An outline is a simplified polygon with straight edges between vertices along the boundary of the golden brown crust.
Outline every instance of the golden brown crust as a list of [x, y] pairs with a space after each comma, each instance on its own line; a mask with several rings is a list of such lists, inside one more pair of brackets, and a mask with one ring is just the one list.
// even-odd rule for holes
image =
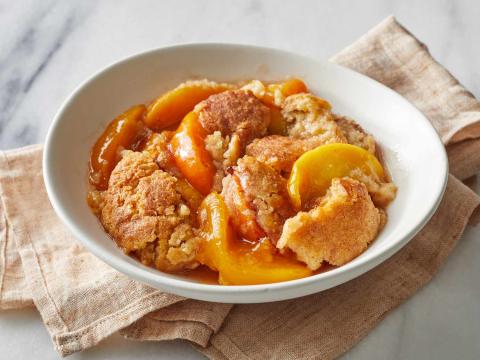
[[324, 139], [317, 137], [312, 137], [308, 139], [294, 139], [289, 137], [277, 135], [272, 135], [257, 139], [247, 146], [246, 154], [254, 157], [261, 162], [263, 162], [271, 166], [278, 171], [280, 171], [284, 174], [288, 174], [291, 170], [294, 163], [302, 154], [319, 146], [325, 144]]
[[270, 113], [268, 108], [259, 100], [255, 96], [248, 92], [239, 90], [233, 91], [226, 91], [219, 94], [213, 95], [196, 106], [195, 111], [199, 112], [199, 119], [203, 128], [210, 134], [220, 130], [222, 136], [238, 135], [243, 149], [251, 141], [257, 137], [263, 136], [266, 132], [267, 127], [270, 121]]
[[158, 165], [154, 162], [149, 154], [140, 152], [124, 151], [122, 155], [122, 159], [116, 166], [112, 172], [109, 181], [109, 188], [120, 188], [125, 186], [136, 187], [141, 178], [151, 175], [154, 171], [158, 170]]
[[[102, 206], [99, 215], [101, 221], [106, 230], [126, 253], [132, 253], [138, 256], [141, 261], [165, 271], [172, 271], [195, 267], [197, 263], [195, 257], [199, 244], [199, 239], [194, 235], [191, 223], [192, 219], [191, 213], [180, 192], [177, 191], [177, 178], [160, 169], [149, 152], [138, 152], [126, 151], [111, 175], [108, 188], [102, 195]], [[178, 229], [183, 229], [188, 236], [179, 236]]]
[[346, 117], [334, 114], [334, 119], [337, 124], [345, 136], [349, 144], [355, 145], [363, 148], [371, 153], [375, 155], [376, 153], [376, 144], [375, 139], [362, 128], [358, 123], [353, 120]]
[[286, 221], [280, 238], [277, 244], [278, 249], [289, 249], [293, 251], [299, 260], [305, 262], [310, 269], [315, 270], [321, 266], [324, 260], [333, 265], [342, 265], [361, 254], [377, 234], [383, 221], [379, 211], [374, 205], [364, 184], [349, 178], [333, 179], [330, 189], [319, 205], [308, 212], [301, 212]]

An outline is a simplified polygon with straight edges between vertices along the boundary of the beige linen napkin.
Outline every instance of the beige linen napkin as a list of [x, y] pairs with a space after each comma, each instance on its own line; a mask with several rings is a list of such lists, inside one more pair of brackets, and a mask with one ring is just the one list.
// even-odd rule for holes
[[[99, 260], [78, 244], [65, 226], [59, 220], [51, 207], [44, 187], [41, 168], [42, 154], [40, 145], [4, 152], [0, 156], [0, 193], [2, 200], [0, 216], [3, 221], [1, 231], [6, 236], [1, 238], [0, 273], [0, 307], [5, 308], [15, 308], [31, 304], [32, 300], [39, 311], [57, 349], [63, 356], [92, 346], [102, 339], [153, 311], [184, 301], [182, 297], [165, 293], [129, 279]], [[170, 338], [176, 334], [205, 346], [212, 332], [217, 330], [231, 306], [188, 300], [194, 315], [183, 319], [183, 325], [189, 324], [189, 331], [177, 331], [172, 328]]]
[[[299, 299], [268, 304], [236, 305], [232, 311], [230, 305], [200, 302], [166, 294], [130, 280], [99, 261], [80, 246], [56, 217], [47, 199], [41, 175], [41, 147], [32, 147], [1, 153], [0, 161], [0, 307], [17, 308], [34, 304], [39, 311], [58, 351], [64, 355], [90, 347], [119, 329], [126, 338], [142, 340], [162, 340], [182, 338], [192, 341], [201, 352], [214, 359], [318, 358], [329, 359], [338, 356], [356, 343], [390, 311], [428, 282], [448, 256], [461, 235], [472, 212], [480, 202], [480, 198], [450, 174], [445, 196], [437, 212], [424, 229], [405, 247], [390, 259], [366, 274], [331, 290]], [[336, 56], [333, 61], [352, 68], [378, 80], [405, 96], [427, 116], [440, 134], [448, 149], [452, 173], [462, 179], [480, 171], [479, 142], [480, 104], [448, 72], [432, 59], [425, 47], [392, 18], [388, 18], [366, 35]]]

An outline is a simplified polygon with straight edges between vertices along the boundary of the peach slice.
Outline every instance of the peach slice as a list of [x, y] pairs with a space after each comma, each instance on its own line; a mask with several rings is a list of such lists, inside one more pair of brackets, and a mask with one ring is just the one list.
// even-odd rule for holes
[[204, 195], [209, 194], [213, 185], [214, 177], [216, 170], [213, 160], [209, 152], [206, 150], [204, 141], [206, 134], [198, 119], [198, 115], [194, 112], [190, 112], [185, 116], [170, 142], [170, 147], [174, 157], [177, 167], [183, 175], [194, 188]]
[[240, 180], [236, 174], [231, 174], [227, 180], [223, 182], [225, 188], [223, 189], [222, 194], [225, 200], [228, 205], [230, 217], [230, 221], [240, 236], [250, 241], [255, 242], [266, 236], [265, 231], [261, 228], [257, 222], [255, 213], [248, 202], [243, 188], [242, 187]]
[[146, 109], [142, 104], [131, 108], [111, 121], [100, 137], [98, 139], [92, 149], [90, 160], [90, 169], [89, 178], [90, 182], [98, 190], [105, 190], [108, 186], [108, 180], [113, 169], [120, 159], [120, 152], [124, 149], [130, 149], [134, 147], [136, 143], [140, 141], [147, 130], [142, 121], [143, 115]]
[[355, 172], [359, 170], [364, 174], [382, 180], [385, 178], [384, 169], [376, 157], [369, 152], [360, 147], [348, 144], [337, 143], [320, 146], [303, 154], [294, 164], [287, 186], [291, 201], [296, 209], [300, 209], [307, 204], [324, 195], [331, 184], [332, 179], [348, 176], [356, 179]]
[[222, 197], [216, 193], [211, 193], [204, 200], [199, 210], [199, 220], [202, 236], [205, 240], [198, 256], [199, 262], [214, 270], [219, 272], [219, 283], [226, 285], [245, 285], [271, 283], [291, 280], [305, 277], [313, 274], [307, 267], [297, 261], [277, 254], [273, 245], [266, 239], [255, 245], [249, 244], [236, 238], [234, 233], [229, 224], [228, 212]]
[[212, 95], [231, 89], [230, 85], [204, 81], [191, 81], [183, 84], [165, 93], [159, 97], [149, 105], [145, 118], [145, 122], [149, 128], [159, 130], [167, 128], [180, 122], [198, 103]]

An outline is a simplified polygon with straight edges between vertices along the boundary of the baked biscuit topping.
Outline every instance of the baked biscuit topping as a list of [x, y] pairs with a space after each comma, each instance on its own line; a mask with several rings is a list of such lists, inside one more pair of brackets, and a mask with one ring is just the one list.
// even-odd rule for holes
[[326, 143], [322, 137], [313, 137], [305, 139], [296, 139], [291, 137], [276, 135], [271, 135], [256, 139], [252, 143], [247, 146], [246, 154], [252, 156], [276, 169], [284, 174], [289, 174], [295, 161], [304, 153]]
[[324, 261], [337, 266], [344, 264], [362, 253], [378, 233], [381, 223], [381, 216], [379, 210], [374, 205], [364, 184], [350, 178], [333, 179], [332, 184], [327, 193], [313, 209], [307, 212], [300, 212], [285, 222], [282, 235], [277, 245], [279, 249], [290, 249], [297, 255], [298, 259], [306, 263], [311, 270], [317, 270]]
[[196, 106], [195, 110], [199, 115], [199, 119], [202, 126], [209, 135], [217, 131], [223, 136], [237, 135], [239, 139], [242, 148], [255, 138], [265, 136], [270, 119], [269, 109], [259, 100], [254, 96], [248, 92], [239, 90], [233, 91], [226, 91], [217, 95], [213, 95]]
[[190, 208], [176, 188], [177, 178], [160, 169], [148, 152], [141, 152], [125, 151], [122, 158], [110, 176], [109, 187], [102, 195], [99, 217], [106, 230], [126, 253], [136, 254], [147, 265], [155, 265], [159, 270], [172, 271], [185, 268], [192, 268], [198, 265], [195, 258], [200, 240], [195, 236]]

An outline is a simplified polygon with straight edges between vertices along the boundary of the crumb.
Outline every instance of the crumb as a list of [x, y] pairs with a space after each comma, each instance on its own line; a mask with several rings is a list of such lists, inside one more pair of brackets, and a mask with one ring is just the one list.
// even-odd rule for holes
[[391, 182], [385, 182], [381, 180], [376, 176], [372, 175], [367, 175], [363, 172], [358, 169], [354, 169], [350, 172], [349, 176], [365, 184], [370, 194], [375, 205], [382, 208], [385, 208], [395, 199], [396, 195], [397, 189], [396, 185]]
[[221, 192], [222, 188], [222, 182], [228, 168], [235, 165], [238, 159], [241, 155], [240, 140], [239, 136], [235, 134], [231, 136], [222, 137], [220, 131], [216, 131], [212, 134], [208, 135], [205, 139], [205, 147], [212, 157], [216, 170], [212, 190], [213, 191]]
[[310, 94], [302, 93], [289, 96], [285, 99], [284, 106], [281, 113], [287, 122], [287, 131], [289, 137], [300, 139], [305, 139], [313, 137], [317, 137], [322, 139], [323, 143], [340, 142], [344, 143], [347, 142], [343, 134], [333, 119], [329, 103], [322, 99]]

